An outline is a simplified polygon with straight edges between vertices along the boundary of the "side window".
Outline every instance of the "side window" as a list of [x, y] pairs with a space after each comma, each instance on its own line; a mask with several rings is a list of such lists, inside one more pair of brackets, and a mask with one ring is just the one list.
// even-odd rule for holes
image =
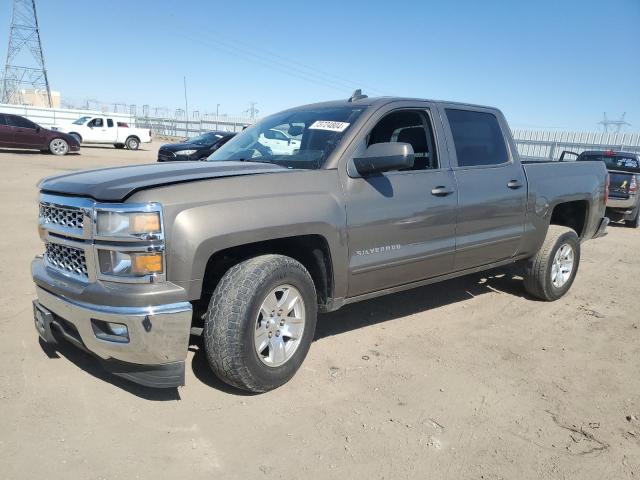
[[509, 158], [504, 138], [497, 119], [493, 114], [481, 112], [455, 109], [446, 109], [446, 113], [451, 130], [456, 151], [458, 166], [478, 166], [499, 165], [507, 162]]
[[7, 115], [7, 123], [12, 126], [16, 127], [23, 128], [35, 129], [36, 127], [34, 123], [24, 118], [19, 116]]
[[0, 114], [0, 126], [6, 126], [7, 124], [7, 120], [5, 115], [4, 114]]
[[431, 124], [426, 114], [417, 110], [403, 110], [390, 113], [380, 120], [368, 135], [367, 146], [378, 143], [408, 143], [412, 145], [415, 157], [413, 170], [437, 169], [438, 165], [434, 143], [434, 138]]
[[93, 120], [95, 128], [96, 127], [103, 127], [103, 119], [101, 118], [97, 118]]
[[110, 128], [114, 126], [114, 124], [113, 119], [109, 118], [107, 120], [107, 126]]

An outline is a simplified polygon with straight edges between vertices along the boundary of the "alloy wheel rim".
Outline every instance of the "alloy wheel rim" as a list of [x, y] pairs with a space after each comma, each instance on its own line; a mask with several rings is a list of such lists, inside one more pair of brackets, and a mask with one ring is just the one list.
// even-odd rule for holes
[[567, 243], [565, 243], [557, 250], [552, 264], [551, 273], [551, 280], [555, 288], [560, 288], [564, 286], [571, 276], [574, 266], [574, 250], [572, 246]]
[[65, 142], [61, 140], [57, 139], [52, 142], [52, 149], [56, 154], [66, 153], [67, 147]]
[[283, 365], [292, 358], [300, 344], [304, 332], [305, 322], [305, 307], [300, 291], [291, 285], [285, 284], [277, 287], [270, 291], [263, 300], [254, 325], [254, 347], [258, 357], [263, 364], [270, 367], [277, 367]]

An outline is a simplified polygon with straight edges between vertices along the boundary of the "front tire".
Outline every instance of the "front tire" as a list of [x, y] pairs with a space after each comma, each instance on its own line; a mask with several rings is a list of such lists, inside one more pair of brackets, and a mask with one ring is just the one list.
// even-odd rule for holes
[[577, 233], [570, 228], [556, 225], [550, 225], [544, 243], [538, 252], [526, 262], [524, 277], [524, 288], [531, 295], [544, 301], [553, 301], [562, 297], [570, 288], [575, 278], [579, 266], [580, 256], [580, 242]]
[[59, 138], [55, 138], [49, 142], [49, 149], [52, 154], [61, 156], [67, 154], [69, 150], [69, 146], [65, 139]]
[[136, 137], [129, 137], [128, 139], [127, 137], [125, 144], [128, 150], [137, 150], [139, 147], [140, 142], [139, 141]]
[[229, 269], [220, 281], [211, 299], [205, 316], [204, 333], [205, 350], [212, 370], [222, 381], [241, 389], [253, 392], [265, 392], [281, 386], [292, 378], [299, 368], [307, 354], [314, 336], [317, 316], [317, 299], [314, 283], [304, 266], [292, 258], [280, 255], [263, 255], [242, 262]]

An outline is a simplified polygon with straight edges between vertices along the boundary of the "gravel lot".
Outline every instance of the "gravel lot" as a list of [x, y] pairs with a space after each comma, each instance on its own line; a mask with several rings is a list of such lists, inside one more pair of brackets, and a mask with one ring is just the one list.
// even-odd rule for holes
[[152, 144], [137, 152], [85, 146], [80, 154], [61, 158], [35, 153], [0, 151], [0, 280], [0, 478], [13, 479], [214, 479], [372, 478], [497, 479], [623, 479], [640, 477], [640, 317], [636, 308], [640, 291], [640, 231], [613, 225], [607, 237], [584, 244], [580, 272], [569, 295], [554, 303], [542, 303], [525, 297], [520, 281], [502, 270], [475, 275], [346, 307], [338, 312], [320, 317], [316, 340], [299, 374], [285, 386], [268, 394], [249, 396], [225, 387], [209, 372], [204, 354], [195, 344], [189, 351], [186, 387], [170, 391], [150, 390], [104, 374], [95, 359], [68, 346], [55, 352], [40, 346], [32, 321], [31, 300], [35, 296], [28, 263], [43, 248], [37, 234], [36, 182], [43, 176], [76, 169], [154, 161], [158, 145]]

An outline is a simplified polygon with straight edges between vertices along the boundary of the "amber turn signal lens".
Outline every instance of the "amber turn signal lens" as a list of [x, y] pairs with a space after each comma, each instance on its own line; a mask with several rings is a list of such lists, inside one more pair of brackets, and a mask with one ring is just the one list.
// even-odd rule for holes
[[131, 215], [129, 229], [131, 234], [158, 233], [161, 231], [159, 214], [156, 212], [151, 213], [138, 213]]
[[162, 253], [155, 253], [153, 254], [131, 254], [131, 272], [136, 275], [146, 275], [158, 273], [162, 273], [163, 269]]

